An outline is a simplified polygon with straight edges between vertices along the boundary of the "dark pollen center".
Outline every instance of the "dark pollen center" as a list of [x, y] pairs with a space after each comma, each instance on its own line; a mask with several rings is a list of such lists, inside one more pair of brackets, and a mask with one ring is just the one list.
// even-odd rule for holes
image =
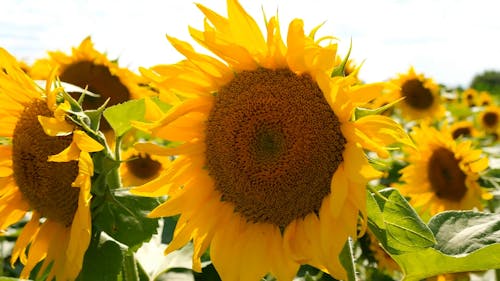
[[412, 79], [405, 82], [402, 86], [402, 93], [405, 98], [404, 102], [408, 104], [409, 106], [418, 110], [422, 110], [429, 109], [432, 105], [434, 101], [434, 97], [432, 93], [429, 89], [425, 87], [421, 81], [417, 79]]
[[445, 148], [442, 147], [435, 150], [429, 160], [428, 169], [428, 175], [431, 187], [436, 195], [439, 198], [457, 202], [461, 200], [465, 195], [467, 191], [467, 188], [465, 184], [466, 176], [459, 166], [459, 162], [455, 157], [453, 152]]
[[[83, 109], [96, 109], [99, 107], [109, 98], [108, 106], [115, 105], [129, 100], [131, 96], [127, 87], [120, 81], [119, 77], [112, 74], [107, 66], [95, 64], [90, 61], [80, 61], [66, 66], [60, 77], [61, 81], [75, 85], [82, 88], [86, 87], [91, 92], [99, 95], [99, 97], [85, 96], [83, 104]], [[100, 129], [106, 131], [111, 129], [109, 123], [103, 118], [101, 122]], [[79, 99], [80, 93], [72, 93], [72, 95], [75, 99]]]
[[491, 128], [497, 126], [498, 122], [498, 117], [499, 117], [496, 113], [492, 112], [488, 112], [484, 114], [482, 120], [483, 118], [483, 122], [486, 126]]
[[254, 222], [270, 223], [280, 227], [285, 227], [292, 221], [313, 212], [318, 213], [324, 198], [330, 194], [330, 186], [333, 175], [343, 159], [344, 146], [346, 141], [340, 130], [340, 122], [327, 102], [317, 84], [309, 75], [298, 75], [287, 69], [272, 70], [260, 68], [256, 70], [237, 73], [232, 81], [220, 89], [215, 98], [215, 102], [207, 121], [206, 140], [207, 149], [206, 154], [208, 171], [215, 183], [215, 187], [221, 194], [221, 200], [231, 202], [239, 213], [248, 220]]
[[14, 178], [23, 196], [29, 203], [31, 207], [45, 217], [59, 222], [67, 226], [71, 225], [78, 205], [79, 188], [70, 186], [78, 174], [78, 161], [64, 162], [48, 162], [48, 157], [57, 154], [65, 149], [72, 142], [72, 136], [52, 137], [45, 134], [38, 120], [38, 115], [47, 116], [53, 115], [44, 101], [36, 100], [25, 108], [18, 121], [14, 130], [12, 145], [13, 145], [13, 164]]
[[471, 135], [471, 129], [468, 127], [460, 127], [456, 129], [452, 132], [452, 135], [453, 139], [457, 139], [462, 136], [463, 137], [470, 137]]
[[144, 155], [136, 155], [132, 157], [133, 159], [125, 162], [128, 169], [135, 177], [142, 179], [149, 179], [157, 176], [161, 168], [161, 163], [155, 160], [151, 159], [150, 154]]

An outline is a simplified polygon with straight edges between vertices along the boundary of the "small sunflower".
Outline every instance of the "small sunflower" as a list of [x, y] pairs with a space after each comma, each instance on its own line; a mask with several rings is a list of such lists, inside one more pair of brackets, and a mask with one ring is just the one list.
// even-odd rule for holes
[[483, 110], [478, 113], [477, 117], [477, 121], [480, 127], [487, 133], [497, 133], [500, 127], [499, 125], [500, 123], [500, 107], [498, 106], [492, 105], [487, 107]]
[[11, 261], [13, 265], [19, 258], [24, 267], [20, 278], [28, 278], [31, 271], [40, 261], [44, 260], [39, 273], [44, 273], [50, 266], [48, 279], [67, 280], [74, 280], [81, 270], [84, 254], [89, 244], [91, 232], [90, 209], [90, 199], [91, 177], [93, 173], [93, 163], [89, 153], [103, 149], [101, 145], [71, 124], [65, 121], [65, 111], [70, 107], [68, 103], [56, 104], [56, 93], [48, 87], [44, 93], [21, 69], [13, 57], [0, 47], [0, 115], [2, 119], [0, 126], [0, 135], [9, 139], [9, 143], [0, 146], [0, 179], [2, 183], [0, 187], [0, 232], [20, 220], [31, 210], [31, 219], [24, 227], [14, 247]]
[[[143, 81], [140, 76], [135, 74], [128, 69], [119, 67], [116, 61], [110, 61], [105, 54], [101, 53], [95, 49], [90, 37], [86, 37], [77, 48], [73, 48], [71, 56], [60, 51], [49, 52], [49, 58], [37, 60], [33, 65], [30, 72], [30, 76], [34, 79], [47, 79], [51, 70], [57, 67], [58, 71], [56, 74], [61, 81], [75, 85], [82, 88], [86, 88], [91, 92], [99, 95], [99, 97], [90, 96], [86, 96], [82, 105], [84, 109], [95, 109], [99, 107], [109, 98], [108, 106], [116, 105], [131, 99], [136, 99], [144, 97], [151, 94], [145, 88], [140, 86]], [[100, 129], [105, 132], [110, 131], [110, 126], [104, 118], [101, 123]], [[79, 94], [73, 98], [78, 99]]]
[[412, 136], [418, 149], [406, 149], [408, 166], [401, 170], [401, 179], [402, 183], [399, 187], [402, 193], [411, 198], [410, 203], [424, 213], [428, 211], [431, 215], [447, 210], [466, 210], [475, 208], [482, 209], [481, 199], [485, 195], [478, 183], [479, 173], [488, 168], [488, 158], [483, 157], [481, 150], [472, 149], [471, 141], [456, 142], [449, 133], [438, 132], [435, 128], [422, 124], [421, 127], [413, 127]]
[[472, 107], [476, 106], [477, 98], [479, 94], [476, 90], [472, 88], [467, 88], [469, 89], [464, 90], [461, 95], [461, 99], [462, 103], [467, 105], [468, 107]]
[[289, 26], [286, 46], [281, 37], [279, 23], [275, 16], [266, 21], [267, 41], [254, 20], [236, 0], [228, 0], [228, 18], [220, 15], [202, 5], [197, 5], [207, 18], [204, 30], [189, 29], [193, 38], [221, 59], [198, 53], [186, 42], [168, 36], [173, 46], [188, 59], [177, 64], [157, 66], [143, 72], [169, 101], [176, 103], [161, 120], [151, 123], [135, 123], [136, 127], [167, 140], [181, 142], [180, 146], [168, 148], [151, 143], [137, 143], [135, 148], [153, 155], [175, 156], [168, 169], [156, 179], [133, 190], [135, 194], [149, 196], [168, 195], [168, 200], [150, 213], [152, 217], [180, 215], [172, 242], [165, 252], [169, 253], [194, 240], [193, 269], [201, 271], [200, 257], [210, 245], [211, 260], [223, 280], [258, 280], [270, 272], [280, 280], [292, 280], [301, 264], [310, 264], [340, 279], [346, 279], [346, 273], [339, 260], [339, 253], [349, 237], [356, 238], [360, 214], [366, 224], [366, 183], [381, 174], [369, 165], [363, 149], [375, 150], [381, 156], [388, 157], [387, 144], [400, 141], [410, 144], [410, 139], [399, 125], [388, 117], [376, 115], [353, 119], [354, 109], [367, 103], [379, 95], [386, 83], [359, 85], [352, 76], [330, 77], [334, 68], [337, 45], [328, 37], [316, 40], [314, 31], [305, 36], [301, 19], [294, 19]]
[[449, 126], [445, 126], [444, 130], [449, 132], [454, 140], [455, 140], [462, 137], [465, 138], [472, 138], [478, 136], [478, 132], [474, 126], [473, 122], [466, 120], [461, 120], [463, 121], [458, 121], [453, 123]]
[[369, 248], [373, 254], [373, 256], [377, 263], [378, 269], [392, 273], [396, 271], [400, 271], [401, 270], [399, 266], [396, 262], [382, 247], [378, 242], [374, 234], [367, 230], [367, 234], [369, 239]]
[[479, 94], [478, 98], [477, 96], [477, 105], [486, 107], [494, 104], [493, 99], [490, 93], [486, 91], [482, 91]]
[[428, 118], [440, 118], [444, 116], [445, 110], [440, 100], [440, 87], [430, 78], [426, 77], [422, 74], [417, 74], [412, 66], [406, 74], [399, 74], [397, 78], [390, 81], [400, 87], [396, 91], [398, 99], [403, 97], [404, 99], [395, 106], [400, 109], [402, 117], [408, 120], [414, 120]]
[[133, 148], [128, 148], [122, 155], [123, 162], [120, 167], [120, 173], [123, 186], [128, 187], [142, 185], [154, 179], [160, 175], [162, 171], [166, 169], [167, 166], [170, 162], [168, 157], [164, 156], [151, 155], [143, 152], [140, 152]]

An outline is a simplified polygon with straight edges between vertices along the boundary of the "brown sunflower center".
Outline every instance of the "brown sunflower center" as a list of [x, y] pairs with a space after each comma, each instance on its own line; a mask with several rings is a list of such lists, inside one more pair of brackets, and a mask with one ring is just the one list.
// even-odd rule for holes
[[15, 181], [21, 192], [32, 208], [45, 217], [62, 223], [67, 226], [71, 225], [78, 203], [79, 188], [70, 186], [78, 174], [78, 163], [75, 161], [58, 163], [54, 162], [48, 162], [48, 157], [64, 150], [72, 142], [72, 136], [52, 137], [45, 134], [38, 120], [38, 115], [51, 116], [51, 112], [44, 101], [36, 100], [25, 108], [16, 124], [14, 131], [12, 143], [13, 147], [13, 168]]
[[497, 126], [499, 117], [496, 113], [492, 112], [486, 112], [483, 116], [482, 121], [483, 119], [483, 124], [491, 128]]
[[136, 155], [132, 157], [132, 159], [125, 162], [128, 170], [136, 177], [142, 179], [149, 179], [157, 176], [161, 168], [161, 163], [155, 160], [151, 159], [150, 154], [140, 155]]
[[453, 139], [457, 139], [462, 136], [465, 137], [470, 137], [471, 135], [471, 129], [468, 127], [460, 127], [456, 129], [452, 132], [452, 135]]
[[428, 169], [428, 175], [431, 187], [438, 198], [454, 201], [460, 201], [465, 196], [467, 189], [465, 184], [466, 176], [459, 166], [459, 162], [455, 157], [453, 152], [445, 148], [442, 147], [435, 150], [429, 160]]
[[409, 105], [409, 106], [418, 110], [424, 110], [430, 108], [434, 101], [434, 97], [432, 93], [429, 89], [425, 87], [421, 81], [417, 79], [412, 79], [405, 82], [402, 86], [402, 93], [405, 98], [404, 102]]
[[[68, 65], [60, 75], [60, 80], [83, 88], [88, 87], [87, 89], [91, 92], [100, 95], [99, 97], [86, 96], [83, 103], [83, 107], [86, 109], [95, 109], [99, 107], [109, 98], [108, 106], [115, 105], [129, 100], [131, 96], [127, 87], [120, 81], [119, 77], [112, 74], [107, 66], [96, 64], [90, 61], [81, 61]], [[102, 119], [100, 128], [105, 131], [110, 129], [110, 126], [105, 119]], [[73, 98], [78, 98], [81, 93], [73, 94]]]
[[222, 193], [221, 200], [231, 202], [237, 211], [250, 221], [270, 223], [283, 228], [295, 219], [304, 217], [310, 213], [319, 211], [323, 199], [329, 194], [332, 176], [343, 159], [344, 146], [346, 141], [341, 132], [339, 121], [327, 102], [317, 84], [307, 75], [297, 75], [288, 69], [272, 70], [260, 68], [254, 71], [245, 71], [238, 73], [232, 81], [220, 89], [215, 98], [215, 103], [207, 121], [206, 144], [207, 169], [215, 182], [215, 188]]

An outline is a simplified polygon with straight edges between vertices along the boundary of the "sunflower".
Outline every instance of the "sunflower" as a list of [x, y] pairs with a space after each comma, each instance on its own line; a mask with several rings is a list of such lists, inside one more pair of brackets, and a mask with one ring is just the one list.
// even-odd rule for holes
[[65, 121], [65, 110], [69, 109], [69, 103], [56, 104], [56, 93], [48, 87], [44, 93], [20, 68], [14, 58], [3, 49], [0, 49], [0, 115], [2, 119], [0, 126], [0, 135], [9, 139], [9, 143], [0, 146], [0, 232], [22, 219], [31, 212], [31, 219], [24, 227], [14, 247], [11, 261], [12, 265], [19, 259], [25, 265], [20, 278], [28, 278], [31, 271], [37, 263], [44, 260], [39, 274], [46, 271], [50, 265], [48, 281], [55, 277], [59, 280], [74, 280], [81, 270], [84, 254], [90, 242], [91, 226], [89, 205], [91, 197], [90, 192], [93, 163], [89, 153], [103, 149], [101, 145], [71, 124]]
[[453, 122], [450, 126], [446, 125], [443, 129], [444, 131], [448, 131], [451, 135], [454, 140], [455, 140], [462, 137], [465, 138], [472, 138], [478, 136], [478, 132], [474, 126], [473, 122], [467, 120], [463, 120], [461, 121]]
[[480, 106], [489, 106], [494, 104], [493, 99], [490, 93], [486, 91], [481, 91], [478, 96], [477, 99], [477, 105]]
[[368, 238], [369, 242], [369, 248], [372, 252], [373, 256], [377, 263], [377, 266], [380, 270], [390, 272], [388, 273], [393, 273], [401, 270], [399, 266], [396, 262], [382, 247], [378, 242], [376, 237], [371, 231], [367, 231]]
[[128, 187], [142, 185], [156, 178], [164, 170], [170, 162], [168, 157], [155, 155], [151, 155], [146, 153], [140, 152], [133, 148], [129, 148], [123, 152], [122, 157], [123, 162], [120, 167], [120, 173], [123, 186]]
[[305, 36], [301, 19], [294, 19], [289, 26], [286, 46], [281, 37], [279, 23], [275, 16], [266, 21], [267, 41], [254, 20], [236, 0], [228, 0], [228, 18], [218, 14], [202, 5], [197, 5], [207, 18], [204, 30], [189, 29], [193, 38], [221, 59], [198, 53], [186, 42], [167, 36], [170, 43], [188, 59], [173, 65], [164, 65], [142, 70], [174, 105], [161, 120], [151, 123], [136, 123], [135, 126], [159, 138], [181, 142], [180, 146], [168, 148], [152, 143], [137, 143], [135, 148], [153, 155], [175, 156], [168, 169], [156, 179], [133, 190], [135, 194], [147, 196], [168, 195], [168, 200], [150, 213], [152, 217], [180, 215], [172, 241], [165, 253], [169, 253], [194, 240], [193, 269], [201, 271], [200, 256], [210, 247], [211, 260], [223, 280], [258, 280], [270, 272], [280, 280], [292, 280], [301, 264], [310, 264], [338, 278], [345, 279], [346, 273], [339, 260], [339, 254], [348, 238], [357, 236], [358, 222], [366, 223], [366, 182], [381, 175], [368, 164], [363, 148], [374, 150], [382, 156], [388, 156], [387, 144], [399, 141], [409, 143], [410, 139], [399, 125], [388, 117], [375, 115], [353, 119], [354, 108], [363, 105], [379, 95], [386, 83], [359, 85], [353, 76], [330, 77], [334, 67], [337, 45], [328, 37], [316, 40], [314, 31]]
[[396, 107], [401, 111], [402, 117], [408, 120], [414, 120], [428, 118], [440, 118], [444, 116], [445, 110], [440, 100], [440, 90], [439, 85], [434, 82], [431, 78], [426, 77], [422, 74], [417, 74], [412, 66], [406, 74], [399, 74], [398, 77], [390, 81], [400, 87], [395, 92], [397, 99], [404, 98], [401, 102], [397, 103]]
[[[116, 61], [110, 61], [105, 54], [101, 53], [95, 49], [90, 37], [86, 37], [78, 47], [72, 49], [72, 54], [68, 55], [60, 51], [49, 52], [49, 58], [37, 60], [33, 65], [29, 75], [35, 79], [47, 79], [51, 69], [58, 68], [57, 75], [61, 81], [75, 85], [82, 88], [86, 88], [91, 92], [100, 96], [98, 97], [90, 96], [86, 96], [82, 105], [84, 109], [95, 109], [99, 107], [109, 98], [108, 106], [116, 105], [131, 99], [137, 99], [152, 94], [147, 88], [139, 86], [143, 83], [142, 78], [126, 68], [121, 68]], [[106, 120], [103, 118], [100, 128], [105, 133], [110, 131], [110, 127]], [[78, 99], [78, 95], [73, 97]]]
[[406, 161], [410, 164], [401, 170], [401, 181], [404, 183], [398, 186], [404, 195], [411, 197], [410, 203], [423, 214], [427, 212], [431, 215], [447, 210], [466, 210], [474, 208], [482, 209], [481, 199], [486, 195], [482, 190], [477, 181], [480, 173], [488, 167], [488, 158], [483, 157], [481, 150], [472, 148], [472, 144], [469, 140], [459, 142], [455, 141], [449, 133], [438, 131], [434, 128], [422, 123], [421, 127], [413, 127], [412, 136], [418, 149], [406, 149], [407, 156]]
[[476, 90], [472, 88], [467, 88], [469, 89], [464, 90], [461, 95], [461, 99], [462, 103], [466, 104], [467, 106], [472, 107], [476, 106], [476, 104], [477, 98], [479, 94]]
[[487, 107], [483, 110], [478, 113], [480, 114], [477, 114], [477, 121], [481, 128], [487, 133], [497, 133], [500, 127], [499, 125], [500, 123], [500, 107], [493, 105]]

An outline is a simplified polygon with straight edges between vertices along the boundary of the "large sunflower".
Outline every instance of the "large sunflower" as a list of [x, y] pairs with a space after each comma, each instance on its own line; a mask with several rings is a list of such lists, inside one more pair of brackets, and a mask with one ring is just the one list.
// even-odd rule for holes
[[418, 149], [407, 149], [407, 162], [410, 164], [401, 170], [401, 179], [404, 183], [398, 186], [402, 193], [411, 198], [410, 202], [423, 214], [433, 215], [446, 210], [464, 210], [476, 208], [482, 209], [481, 200], [484, 194], [477, 181], [480, 173], [488, 167], [488, 158], [483, 157], [481, 150], [472, 148], [472, 142], [468, 140], [459, 142], [455, 141], [448, 132], [441, 132], [432, 127], [423, 124], [419, 127], [413, 128], [412, 136]]
[[311, 264], [338, 278], [345, 279], [346, 273], [339, 260], [339, 254], [349, 236], [356, 239], [359, 213], [366, 224], [365, 184], [381, 175], [369, 165], [363, 149], [375, 150], [382, 156], [388, 156], [386, 145], [398, 141], [409, 142], [409, 138], [398, 124], [387, 117], [374, 115], [353, 120], [354, 107], [362, 106], [379, 95], [385, 84], [352, 85], [358, 81], [353, 77], [332, 77], [337, 46], [327, 37], [315, 40], [315, 30], [305, 36], [301, 19], [295, 19], [289, 25], [286, 46], [282, 39], [277, 18], [273, 17], [266, 21], [267, 41], [256, 24], [236, 0], [227, 0], [228, 18], [224, 17], [203, 6], [197, 5], [206, 17], [204, 30], [189, 29], [193, 38], [224, 61], [198, 53], [186, 42], [168, 36], [173, 46], [188, 59], [177, 64], [159, 66], [143, 71], [163, 94], [161, 98], [175, 103], [162, 119], [153, 123], [139, 123], [135, 125], [157, 137], [183, 143], [176, 148], [167, 148], [151, 143], [138, 143], [135, 148], [152, 154], [177, 156], [167, 170], [158, 178], [134, 190], [134, 194], [150, 196], [168, 195], [169, 199], [149, 214], [154, 217], [180, 215], [172, 241], [165, 253], [172, 252], [192, 240], [194, 244], [193, 269], [201, 271], [200, 257], [210, 245], [210, 257], [223, 280], [258, 280], [270, 272], [280, 280], [292, 280], [300, 264]]
[[[78, 47], [72, 49], [72, 54], [66, 54], [61, 51], [49, 52], [49, 58], [37, 60], [33, 65], [30, 71], [30, 76], [34, 79], [47, 79], [51, 70], [57, 67], [58, 71], [56, 74], [62, 81], [87, 89], [91, 92], [99, 95], [100, 97], [86, 96], [82, 105], [84, 109], [95, 109], [99, 107], [109, 98], [108, 106], [110, 106], [124, 102], [131, 99], [137, 99], [151, 94], [146, 87], [141, 87], [142, 78], [131, 71], [127, 68], [120, 67], [116, 61], [110, 61], [105, 54], [101, 53], [95, 49], [90, 37], [86, 37]], [[105, 132], [110, 131], [110, 126], [103, 118], [100, 129]]]
[[408, 120], [412, 120], [428, 118], [440, 118], [444, 115], [445, 111], [444, 107], [441, 103], [440, 98], [440, 90], [439, 85], [434, 82], [431, 78], [426, 77], [422, 74], [417, 74], [412, 66], [406, 74], [399, 74], [397, 78], [393, 79], [392, 82], [400, 87], [400, 88], [396, 90], [396, 99], [403, 98], [403, 100], [396, 104], [396, 106], [401, 112], [402, 117]]
[[0, 124], [0, 135], [9, 139], [10, 143], [0, 146], [0, 231], [21, 220], [31, 210], [31, 219], [24, 227], [17, 241], [12, 254], [12, 265], [19, 259], [25, 265], [20, 278], [28, 278], [31, 271], [38, 262], [44, 260], [40, 273], [45, 272], [50, 264], [49, 281], [55, 276], [59, 280], [74, 280], [80, 272], [84, 254], [90, 241], [91, 227], [89, 204], [91, 196], [90, 192], [91, 178], [93, 174], [93, 163], [89, 153], [103, 149], [101, 145], [71, 124], [65, 121], [65, 111], [70, 105], [66, 103], [56, 104], [56, 93], [49, 88], [44, 92], [21, 70], [13, 57], [4, 50], [0, 48], [0, 116], [2, 120]]

